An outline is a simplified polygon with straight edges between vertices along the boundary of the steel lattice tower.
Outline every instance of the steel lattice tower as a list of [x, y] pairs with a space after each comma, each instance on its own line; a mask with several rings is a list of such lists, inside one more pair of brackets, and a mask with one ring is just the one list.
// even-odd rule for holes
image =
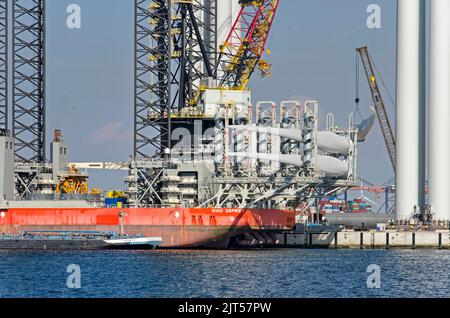
[[216, 32], [216, 1], [201, 1], [197, 0], [192, 2], [191, 6], [181, 4], [176, 7], [175, 18], [172, 22], [172, 32], [174, 35], [173, 44], [174, 42], [173, 55], [176, 57], [173, 78], [173, 83], [175, 86], [175, 93], [172, 99], [171, 108], [177, 111], [183, 107], [191, 106], [198, 90], [202, 79], [213, 76], [213, 69], [215, 66], [217, 57]]
[[135, 129], [134, 152], [135, 157], [144, 158], [150, 158], [162, 154], [164, 148], [170, 148], [171, 114], [188, 105], [193, 99], [202, 78], [208, 75], [204, 55], [213, 69], [216, 62], [216, 0], [206, 1], [202, 0], [182, 1], [160, 0], [135, 0]]
[[13, 134], [16, 140], [15, 148], [16, 154], [16, 160], [23, 162], [45, 162], [45, 156], [45, 0], [13, 0]]
[[[144, 158], [153, 156], [152, 151], [160, 149], [161, 140], [167, 133], [163, 128], [156, 124], [157, 118], [150, 123], [148, 117], [151, 112], [161, 118], [168, 109], [170, 90], [169, 80], [170, 76], [169, 33], [169, 3], [165, 0], [150, 1], [146, 0], [135, 0], [135, 129], [134, 152], [135, 156]], [[149, 6], [151, 2], [153, 7]]]
[[8, 32], [8, 0], [0, 0], [0, 130], [7, 130], [8, 128], [8, 75]]

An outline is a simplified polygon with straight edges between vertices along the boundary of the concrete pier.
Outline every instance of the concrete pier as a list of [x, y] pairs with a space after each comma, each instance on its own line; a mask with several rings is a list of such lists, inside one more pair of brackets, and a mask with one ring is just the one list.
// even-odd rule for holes
[[440, 231], [349, 231], [314, 233], [290, 233], [276, 234], [279, 241], [279, 247], [296, 248], [406, 248], [410, 249], [421, 248], [433, 248], [450, 249], [450, 231], [446, 230]]

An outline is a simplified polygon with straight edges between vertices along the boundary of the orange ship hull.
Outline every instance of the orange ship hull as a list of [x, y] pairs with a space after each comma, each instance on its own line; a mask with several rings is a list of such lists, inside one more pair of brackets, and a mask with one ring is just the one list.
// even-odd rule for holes
[[122, 230], [129, 235], [159, 236], [164, 240], [160, 247], [172, 248], [195, 247], [227, 247], [230, 238], [234, 237], [247, 232], [283, 230], [289, 230], [294, 226], [295, 212], [264, 209], [209, 208], [62, 208], [11, 208], [0, 212], [0, 233], [10, 235], [16, 235], [26, 231], [46, 231], [50, 230], [65, 231], [73, 230], [78, 231], [114, 231], [118, 233]]

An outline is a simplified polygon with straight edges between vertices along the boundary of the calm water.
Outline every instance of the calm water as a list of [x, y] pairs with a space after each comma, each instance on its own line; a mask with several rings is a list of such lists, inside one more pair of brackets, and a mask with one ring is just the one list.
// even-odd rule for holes
[[[428, 250], [258, 250], [254, 251], [156, 251], [134, 252], [117, 251], [49, 252], [20, 252], [0, 251], [0, 297], [7, 297], [450, 297], [450, 251]], [[381, 269], [381, 289], [369, 289], [366, 284], [367, 276], [366, 269], [369, 264], [378, 264]], [[66, 270], [69, 264], [78, 264], [81, 269], [81, 289], [69, 289], [66, 285], [68, 274]]]

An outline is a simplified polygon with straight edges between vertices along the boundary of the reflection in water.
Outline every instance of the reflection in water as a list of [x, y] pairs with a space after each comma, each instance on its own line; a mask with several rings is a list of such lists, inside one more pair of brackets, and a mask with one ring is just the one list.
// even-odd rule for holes
[[[119, 251], [47, 252], [0, 252], [0, 297], [6, 297], [450, 297], [449, 275], [446, 269], [450, 264], [450, 251], [437, 250], [315, 250], [290, 249], [286, 250], [220, 251], [154, 251], [132, 252]], [[66, 284], [67, 276], [66, 267], [74, 263], [81, 267], [81, 289], [67, 289]], [[381, 266], [381, 289], [369, 289], [366, 284], [367, 276], [366, 269], [371, 263]]]

